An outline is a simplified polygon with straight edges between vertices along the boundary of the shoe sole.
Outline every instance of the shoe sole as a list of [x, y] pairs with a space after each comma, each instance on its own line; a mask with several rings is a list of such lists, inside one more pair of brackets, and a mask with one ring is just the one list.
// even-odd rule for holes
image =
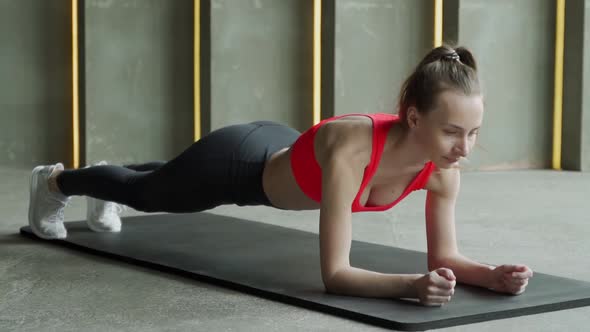
[[62, 239], [66, 237], [50, 237], [46, 236], [39, 230], [36, 227], [32, 221], [33, 219], [33, 207], [36, 206], [36, 195], [35, 195], [37, 188], [39, 170], [45, 166], [38, 166], [34, 168], [30, 186], [30, 196], [29, 211], [28, 215], [29, 219], [29, 225], [34, 234], [40, 238], [48, 240]]
[[87, 223], [88, 228], [93, 231], [95, 232], [104, 233], [117, 233], [121, 231], [121, 228], [115, 229], [107, 229], [97, 228]]

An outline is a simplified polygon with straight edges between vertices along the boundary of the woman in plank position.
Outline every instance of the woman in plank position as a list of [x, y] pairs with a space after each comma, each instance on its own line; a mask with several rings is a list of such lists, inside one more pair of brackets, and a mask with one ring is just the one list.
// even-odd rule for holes
[[[63, 164], [36, 167], [32, 172], [29, 220], [33, 232], [43, 239], [61, 239], [68, 235], [63, 223], [63, 211], [71, 195], [88, 195], [87, 224], [95, 231], [119, 231], [122, 224], [117, 212], [119, 203], [144, 212], [186, 213], [207, 210], [223, 204], [263, 205], [292, 210], [320, 209], [320, 250], [322, 278], [327, 291], [338, 294], [371, 297], [416, 298], [425, 306], [439, 306], [451, 300], [456, 282], [474, 285], [509, 294], [522, 294], [534, 272], [524, 265], [490, 266], [478, 263], [460, 254], [456, 242], [454, 212], [460, 184], [459, 159], [467, 156], [474, 144], [483, 118], [484, 109], [474, 57], [467, 49], [442, 46], [430, 51], [404, 83], [400, 96], [398, 114], [351, 114], [325, 119], [302, 134], [286, 126], [267, 121], [228, 126], [214, 131], [200, 139], [171, 161], [137, 165], [115, 166], [102, 164], [80, 169], [64, 170]], [[351, 241], [351, 213], [366, 211], [383, 211], [391, 208], [412, 191], [426, 189], [426, 225], [428, 248], [428, 274], [384, 274], [352, 267], [349, 260]]]

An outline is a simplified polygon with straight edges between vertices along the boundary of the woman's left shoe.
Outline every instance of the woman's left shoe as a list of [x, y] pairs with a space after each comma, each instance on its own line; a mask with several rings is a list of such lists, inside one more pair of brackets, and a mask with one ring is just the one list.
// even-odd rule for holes
[[64, 239], [67, 235], [67, 230], [64, 225], [64, 210], [70, 200], [70, 198], [58, 192], [54, 192], [49, 189], [48, 180], [51, 174], [56, 170], [64, 171], [64, 166], [60, 162], [54, 165], [36, 166], [32, 172], [30, 187], [30, 196], [28, 216], [29, 220], [29, 224], [34, 234], [43, 239]]

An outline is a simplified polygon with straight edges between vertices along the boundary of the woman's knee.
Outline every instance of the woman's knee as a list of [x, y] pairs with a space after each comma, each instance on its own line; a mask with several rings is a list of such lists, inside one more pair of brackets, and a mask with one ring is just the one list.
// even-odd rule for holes
[[159, 208], [156, 200], [149, 196], [141, 193], [136, 193], [125, 204], [138, 211], [149, 213], [154, 212], [161, 212], [157, 210], [160, 209]]
[[146, 177], [141, 179], [137, 179], [129, 184], [127, 193], [126, 194], [127, 198], [125, 204], [138, 211], [145, 212], [160, 212], [163, 201], [166, 197], [165, 193], [163, 193], [161, 188], [151, 181], [147, 181]]

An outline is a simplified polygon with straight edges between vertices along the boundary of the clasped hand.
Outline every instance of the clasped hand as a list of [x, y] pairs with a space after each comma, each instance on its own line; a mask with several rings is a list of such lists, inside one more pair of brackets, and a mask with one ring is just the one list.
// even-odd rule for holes
[[[454, 289], [456, 285], [456, 278], [452, 270], [445, 268], [439, 268], [428, 273], [416, 280], [414, 284], [417, 292], [420, 303], [426, 306], [441, 306], [450, 301], [454, 293]], [[533, 276], [532, 270], [524, 265], [502, 265], [496, 267], [491, 270], [490, 279], [490, 289], [497, 292], [506, 293], [517, 295], [522, 294], [528, 284], [528, 280]]]
[[506, 293], [517, 295], [522, 294], [528, 284], [528, 280], [533, 277], [533, 271], [525, 265], [502, 265], [494, 268], [491, 275], [491, 285], [490, 289], [497, 292]]

